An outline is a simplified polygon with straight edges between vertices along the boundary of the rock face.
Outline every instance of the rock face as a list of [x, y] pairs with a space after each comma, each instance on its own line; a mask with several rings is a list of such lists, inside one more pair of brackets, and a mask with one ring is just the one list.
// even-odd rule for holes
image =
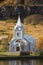
[[[32, 15], [32, 14], [41, 14], [42, 15], [43, 14], [43, 6], [42, 5], [43, 4], [43, 0], [41, 0], [39, 1], [39, 0], [0, 0], [0, 20], [6, 20], [6, 19], [17, 19], [17, 16], [19, 11], [23, 20], [25, 18], [28, 16]], [[32, 5], [35, 5], [35, 6], [32, 6]], [[36, 6], [37, 4], [38, 6]], [[24, 6], [24, 5], [26, 5]], [[39, 4], [39, 5], [38, 4]], [[13, 5], [13, 6], [12, 6]]]
[[[32, 3], [35, 4], [35, 3], [41, 3], [42, 2], [43, 3], [43, 1], [41, 0], [39, 1], [39, 0], [8, 0], [8, 1], [7, 0], [0, 0], [0, 2], [3, 2], [3, 3], [6, 2], [7, 4], [4, 5], [4, 6], [0, 7], [0, 20], [9, 20], [9, 19], [17, 19], [17, 16], [18, 16], [18, 12], [20, 12], [21, 18], [22, 20], [24, 19], [31, 16], [31, 15], [36, 15], [34, 18], [35, 20], [34, 24], [36, 24], [36, 20], [38, 24], [41, 21], [43, 22], [43, 6], [32, 6], [33, 5], [29, 6], [30, 3], [32, 4]], [[13, 4], [16, 4], [16, 5], [13, 5]], [[21, 5], [18, 5], [18, 4], [21, 4]], [[26, 6], [23, 5], [25, 4]], [[37, 15], [39, 16], [37, 17]], [[31, 21], [31, 19], [29, 19]], [[7, 5], [7, 4], [9, 4]], [[10, 5], [10, 6], [9, 6]], [[12, 5], [13, 5], [13, 6]], [[38, 14], [39, 14], [39, 15]]]
[[13, 19], [17, 19], [18, 12], [20, 12], [21, 16], [22, 19], [26, 18], [26, 17], [34, 14], [37, 15], [35, 14], [39, 14], [43, 15], [43, 6], [35, 6], [31, 7], [27, 6], [4, 6], [0, 8], [0, 20]]

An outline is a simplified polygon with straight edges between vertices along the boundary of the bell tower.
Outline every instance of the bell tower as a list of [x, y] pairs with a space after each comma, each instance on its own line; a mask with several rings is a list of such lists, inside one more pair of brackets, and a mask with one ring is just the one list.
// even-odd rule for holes
[[23, 31], [23, 26], [21, 22], [20, 15], [18, 15], [18, 18], [16, 26], [14, 28], [14, 39], [22, 39], [23, 37], [24, 29]]

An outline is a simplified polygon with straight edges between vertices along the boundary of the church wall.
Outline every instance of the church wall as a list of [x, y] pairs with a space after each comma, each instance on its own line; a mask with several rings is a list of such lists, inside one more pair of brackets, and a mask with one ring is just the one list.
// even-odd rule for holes
[[30, 51], [34, 51], [35, 53], [36, 49], [36, 40], [34, 43], [30, 43]]
[[25, 43], [24, 47], [24, 51], [29, 51], [30, 49], [29, 50], [29, 46], [30, 48], [29, 43]]
[[13, 43], [10, 43], [9, 51], [11, 52], [15, 52], [16, 48], [15, 50], [15, 42], [11, 42]]
[[[21, 31], [15, 31], [14, 35], [15, 39], [22, 39], [23, 37], [23, 32]], [[19, 33], [19, 36], [17, 36], [17, 33]]]

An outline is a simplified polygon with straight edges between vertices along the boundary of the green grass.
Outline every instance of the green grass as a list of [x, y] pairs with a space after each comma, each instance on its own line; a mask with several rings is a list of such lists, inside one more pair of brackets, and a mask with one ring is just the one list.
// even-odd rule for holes
[[[20, 53], [16, 53], [4, 52], [0, 52], [0, 57], [1, 57], [5, 56], [6, 58], [6, 56], [11, 57], [21, 56], [20, 55]], [[39, 54], [35, 54], [34, 52], [31, 54], [27, 56], [39, 56]]]
[[39, 56], [39, 54], [34, 53], [36, 52], [31, 52], [33, 53], [29, 55], [32, 56]]
[[0, 52], [0, 56], [20, 56], [20, 53], [13, 53], [13, 54], [9, 52]]

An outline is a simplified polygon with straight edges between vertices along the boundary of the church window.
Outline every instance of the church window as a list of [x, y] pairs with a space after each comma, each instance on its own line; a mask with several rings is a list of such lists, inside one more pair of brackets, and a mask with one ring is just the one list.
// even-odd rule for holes
[[19, 33], [17, 33], [17, 36], [19, 36]]
[[16, 47], [16, 51], [19, 51], [21, 49], [18, 47]]

